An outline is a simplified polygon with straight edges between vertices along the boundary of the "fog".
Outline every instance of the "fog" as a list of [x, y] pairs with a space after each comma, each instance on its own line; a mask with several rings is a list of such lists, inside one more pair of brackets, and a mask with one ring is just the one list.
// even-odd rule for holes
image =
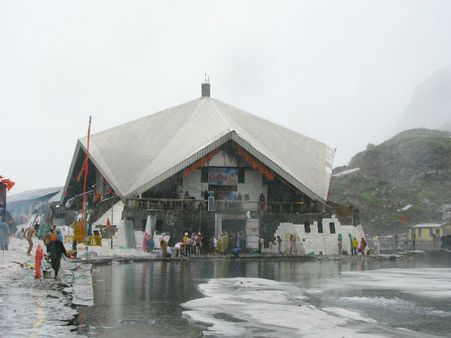
[[119, 124], [199, 97], [205, 72], [210, 76], [213, 97], [319, 140], [337, 149], [335, 166], [346, 164], [356, 152], [363, 151], [368, 143], [381, 143], [403, 128], [400, 122], [411, 105], [417, 86], [451, 65], [451, 1], [381, 1], [317, 1], [134, 1], [130, 0], [86, 1], [0, 1], [0, 110], [2, 127], [0, 139], [0, 174], [12, 178], [17, 184], [11, 194], [30, 189], [64, 185], [77, 138], [86, 135], [89, 114], [93, 116], [92, 133], [97, 132]]

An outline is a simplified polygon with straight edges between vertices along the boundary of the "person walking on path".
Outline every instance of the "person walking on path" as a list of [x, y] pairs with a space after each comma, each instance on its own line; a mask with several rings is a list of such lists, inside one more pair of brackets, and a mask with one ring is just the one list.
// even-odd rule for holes
[[342, 250], [343, 238], [341, 233], [339, 234], [338, 235], [337, 243], [338, 247], [338, 255], [341, 255], [342, 254]]
[[0, 221], [0, 250], [8, 250], [9, 239], [10, 231], [8, 224], [4, 221], [3, 216], [1, 216]]
[[30, 256], [33, 245], [33, 236], [36, 232], [36, 231], [33, 226], [29, 226], [26, 231], [25, 233], [25, 237], [28, 242], [29, 246], [27, 251], [27, 255]]
[[57, 276], [60, 269], [61, 261], [61, 257], [63, 254], [66, 258], [67, 257], [67, 253], [63, 243], [59, 240], [58, 240], [57, 236], [58, 235], [52, 234], [50, 240], [50, 242], [48, 246], [48, 253], [50, 254], [51, 264], [52, 267], [55, 273], [55, 277], [53, 278], [57, 279]]

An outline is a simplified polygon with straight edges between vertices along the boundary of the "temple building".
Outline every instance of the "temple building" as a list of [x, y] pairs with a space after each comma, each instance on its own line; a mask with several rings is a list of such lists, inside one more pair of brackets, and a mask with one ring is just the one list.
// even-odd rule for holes
[[[246, 234], [246, 239], [250, 248], [255, 247], [258, 234], [270, 238], [281, 222], [302, 224], [320, 219], [333, 211], [327, 201], [328, 192], [335, 150], [320, 142], [210, 97], [210, 83], [204, 83], [201, 88], [202, 96], [197, 99], [92, 135], [90, 140], [88, 186], [90, 208], [95, 211], [92, 223], [116, 203], [123, 202], [124, 208], [121, 217], [125, 228], [142, 232], [150, 215], [156, 231], [168, 233], [179, 241], [184, 231], [201, 231], [208, 237], [226, 231], [233, 233], [240, 231]], [[70, 208], [80, 208], [80, 195], [83, 190], [82, 167], [86, 155], [87, 137], [78, 139], [64, 190], [63, 202]]]

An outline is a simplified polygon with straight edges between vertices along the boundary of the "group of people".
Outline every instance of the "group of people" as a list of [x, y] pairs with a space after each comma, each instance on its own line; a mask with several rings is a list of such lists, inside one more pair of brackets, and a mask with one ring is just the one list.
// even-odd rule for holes
[[[190, 233], [185, 231], [180, 241], [176, 242], [173, 246], [168, 246], [170, 245], [165, 239], [161, 238], [159, 242], [161, 257], [187, 257], [196, 256], [209, 253], [223, 255], [227, 253], [231, 253], [238, 256], [245, 247], [245, 236], [243, 231], [237, 231], [231, 235], [227, 232], [221, 232], [218, 237], [213, 236], [208, 240], [202, 232], [200, 231]], [[143, 251], [148, 252], [153, 252], [155, 248], [155, 243], [153, 237], [146, 232], [144, 234], [142, 246]], [[259, 247], [261, 253], [261, 247], [263, 244], [263, 238], [261, 238]]]
[[[35, 277], [40, 279], [41, 275], [41, 264], [43, 258], [49, 258], [51, 266], [54, 271], [54, 278], [57, 279], [61, 264], [61, 259], [63, 255], [67, 258], [67, 252], [64, 246], [64, 239], [60, 228], [58, 228], [54, 225], [52, 229], [46, 233], [43, 240], [46, 248], [46, 252], [45, 254], [40, 244], [38, 244], [35, 257]], [[33, 237], [37, 234], [39, 230], [35, 226], [31, 225], [24, 232], [24, 237], [28, 243], [28, 247], [27, 254], [30, 255], [33, 247]]]
[[[349, 234], [349, 238], [351, 251], [351, 255], [359, 255], [359, 252], [364, 257], [367, 245], [366, 239], [363, 236], [361, 239], [359, 244], [359, 242], [356, 237]], [[341, 255], [343, 254], [343, 237], [341, 233], [338, 236], [337, 242], [338, 246], [338, 254]]]

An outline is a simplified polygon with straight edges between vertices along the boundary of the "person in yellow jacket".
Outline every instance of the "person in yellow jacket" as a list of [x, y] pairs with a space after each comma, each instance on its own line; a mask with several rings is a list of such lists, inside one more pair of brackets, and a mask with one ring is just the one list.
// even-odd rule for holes
[[358, 241], [355, 236], [354, 238], [353, 236], [352, 243], [352, 255], [358, 255], [357, 249], [358, 247]]
[[219, 236], [219, 238], [217, 242], [217, 245], [219, 254], [223, 255], [224, 253], [224, 247], [223, 236], [222, 232]]

